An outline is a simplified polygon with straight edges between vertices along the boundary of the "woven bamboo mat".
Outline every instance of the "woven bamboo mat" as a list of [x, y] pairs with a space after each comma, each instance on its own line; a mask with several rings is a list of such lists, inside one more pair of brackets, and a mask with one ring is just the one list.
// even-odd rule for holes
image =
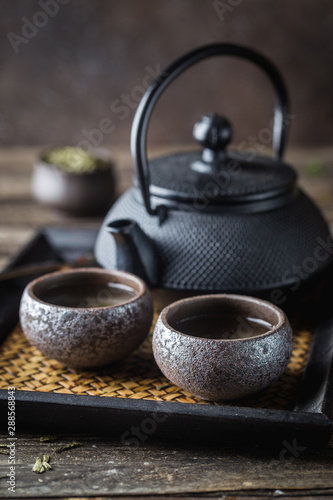
[[[214, 404], [205, 402], [169, 382], [161, 373], [155, 363], [152, 352], [151, 343], [151, 334], [141, 346], [125, 360], [109, 367], [93, 370], [77, 370], [64, 367], [61, 363], [45, 357], [35, 348], [28, 343], [19, 325], [18, 325], [0, 348], [0, 389], [5, 389], [9, 386], [14, 386], [18, 390], [62, 393], [66, 394], [83, 395], [162, 401], [175, 401], [183, 403]], [[305, 331], [294, 331], [294, 346], [292, 356], [286, 371], [279, 380], [268, 388], [253, 396], [235, 402], [227, 403], [229, 405], [276, 409], [292, 409], [298, 388], [306, 364], [312, 337], [312, 333]], [[154, 322], [158, 314], [156, 310]]]

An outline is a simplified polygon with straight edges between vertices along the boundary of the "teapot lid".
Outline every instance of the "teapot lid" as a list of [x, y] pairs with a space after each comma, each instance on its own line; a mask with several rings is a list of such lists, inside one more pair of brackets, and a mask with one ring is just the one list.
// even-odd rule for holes
[[[214, 44], [195, 49], [177, 60], [158, 76], [148, 89], [140, 102], [133, 121], [131, 137], [131, 148], [137, 176], [137, 180], [147, 212], [151, 215], [159, 215], [160, 223], [164, 221], [171, 206], [181, 207], [187, 203], [186, 209], [197, 208], [198, 203], [204, 209], [246, 211], [268, 210], [286, 203], [294, 198], [297, 191], [295, 187], [297, 173], [289, 166], [281, 161], [286, 142], [289, 109], [287, 92], [282, 77], [274, 65], [262, 55], [248, 48], [231, 44]], [[270, 158], [225, 150], [232, 137], [232, 127], [228, 120], [216, 114], [204, 116], [195, 124], [193, 134], [202, 147], [202, 151], [186, 152], [163, 157], [148, 162], [147, 153], [147, 130], [151, 114], [158, 100], [169, 84], [173, 82], [177, 76], [198, 62], [214, 56], [232, 56], [242, 58], [252, 62], [265, 72], [274, 88], [276, 97], [272, 135], [274, 158]]]
[[152, 196], [180, 202], [191, 202], [198, 206], [209, 205], [240, 203], [265, 200], [279, 196], [291, 191], [296, 182], [297, 175], [293, 168], [279, 160], [249, 153], [239, 153], [235, 151], [226, 151], [226, 147], [232, 138], [232, 128], [230, 122], [224, 118], [214, 113], [203, 117], [194, 125], [193, 134], [196, 140], [203, 146], [203, 150], [192, 151], [161, 157], [150, 161], [150, 173], [151, 177], [150, 192]]

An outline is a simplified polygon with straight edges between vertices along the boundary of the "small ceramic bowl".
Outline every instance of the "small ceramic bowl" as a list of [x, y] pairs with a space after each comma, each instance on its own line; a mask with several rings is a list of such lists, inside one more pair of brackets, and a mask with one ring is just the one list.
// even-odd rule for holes
[[139, 346], [148, 333], [152, 322], [153, 308], [150, 294], [144, 282], [130, 273], [119, 271], [111, 271], [95, 268], [80, 268], [82, 269], [56, 272], [41, 277], [29, 283], [23, 294], [20, 307], [20, 319], [22, 328], [29, 342], [40, 350], [45, 356], [56, 359], [68, 366], [76, 368], [87, 368], [105, 365], [122, 359]]
[[153, 336], [153, 352], [157, 364], [165, 376], [178, 386], [205, 400], [218, 401], [236, 399], [256, 392], [266, 387], [279, 378], [288, 365], [292, 350], [292, 331], [287, 318], [281, 310], [268, 302], [251, 297], [236, 295], [206, 295], [181, 300], [173, 303], [162, 311], [156, 324]]
[[115, 198], [115, 188], [116, 182], [114, 172], [114, 165], [110, 155], [109, 151], [103, 148], [94, 148], [91, 152], [93, 157], [104, 162], [105, 167], [97, 169], [91, 172], [75, 172], [67, 171], [54, 164], [48, 162], [44, 160], [45, 156], [53, 149], [43, 151], [34, 166], [32, 181], [32, 192], [35, 199], [43, 205], [77, 216], [94, 216], [104, 214], [111, 206]]

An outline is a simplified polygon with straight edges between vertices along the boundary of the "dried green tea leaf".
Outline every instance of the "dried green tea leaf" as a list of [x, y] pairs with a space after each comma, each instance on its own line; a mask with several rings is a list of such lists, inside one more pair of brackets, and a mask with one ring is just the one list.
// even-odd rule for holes
[[0, 444], [0, 448], [9, 448], [9, 445], [7, 444]]
[[52, 442], [57, 440], [58, 438], [59, 440], [59, 436], [53, 435], [49, 435], [51, 436], [44, 436], [40, 437], [40, 442]]
[[50, 458], [50, 456], [48, 455], [44, 455], [43, 458], [42, 464], [44, 468], [48, 470], [52, 469], [51, 465], [49, 464]]
[[61, 447], [55, 448], [52, 449], [52, 451], [56, 453], [60, 453], [67, 450], [78, 447], [83, 446], [82, 443], [80, 443], [75, 440], [73, 440], [71, 444], [65, 445]]
[[0, 475], [0, 480], [3, 479], [7, 478], [9, 476], [7, 475], [2, 475], [1, 477]]
[[8, 448], [0, 448], [0, 454], [9, 455], [10, 452]]
[[100, 158], [95, 157], [81, 148], [77, 147], [66, 146], [62, 148], [56, 148], [50, 151], [42, 157], [42, 160], [57, 167], [62, 170], [75, 174], [88, 174], [100, 169], [104, 170], [111, 167], [108, 162]]
[[39, 478], [38, 478], [38, 481], [41, 483], [45, 482], [41, 479]]
[[43, 473], [45, 471], [45, 467], [44, 469], [41, 458], [37, 457], [35, 457], [36, 461], [32, 469], [33, 472], [39, 473]]

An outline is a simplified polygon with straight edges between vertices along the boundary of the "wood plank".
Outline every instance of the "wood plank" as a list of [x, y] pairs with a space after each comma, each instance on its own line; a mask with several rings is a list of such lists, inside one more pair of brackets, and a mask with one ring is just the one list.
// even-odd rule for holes
[[[52, 448], [71, 442], [71, 438], [62, 438], [58, 443], [40, 443], [38, 435], [19, 435], [17, 443], [17, 473], [16, 496], [47, 497], [59, 495], [59, 488], [63, 496], [116, 495], [139, 495], [209, 493], [246, 491], [250, 493], [255, 490], [281, 490], [298, 491], [303, 493], [307, 490], [333, 491], [333, 477], [332, 470], [333, 450], [332, 445], [321, 451], [305, 450], [297, 452], [298, 456], [287, 453], [281, 459], [281, 451], [286, 447], [281, 442], [281, 450], [271, 453], [254, 449], [238, 451], [231, 448], [211, 448], [188, 445], [160, 444], [147, 441], [138, 446], [126, 446], [121, 444], [120, 439], [97, 436], [79, 436], [82, 447], [56, 454], [52, 452]], [[50, 454], [52, 470], [40, 475], [31, 472], [35, 457]], [[0, 455], [0, 475], [6, 474], [8, 466], [5, 455]], [[12, 493], [3, 491], [2, 497], [11, 497]], [[2, 434], [0, 441], [3, 444], [8, 436]], [[43, 483], [38, 483], [38, 478], [42, 479]]]
[[11, 146], [7, 147], [0, 147], [0, 170], [2, 173], [7, 172], [30, 172], [32, 168], [33, 163], [38, 154], [41, 149], [40, 147], [22, 147]]
[[9, 257], [1, 257], [0, 255], [0, 273], [8, 263], [9, 261]]
[[33, 228], [24, 228], [24, 229], [12, 227], [0, 226], [0, 255], [8, 256], [27, 243], [32, 237], [35, 232]]
[[[170, 495], [136, 496], [102, 496], [94, 497], [94, 500], [126, 500], [135, 498], [135, 500], [165, 500], [180, 499], [195, 500], [199, 498], [201, 500], [210, 500], [217, 498], [220, 500], [256, 500], [265, 498], [268, 499], [281, 496], [280, 490], [262, 492], [260, 489], [252, 492], [250, 497], [246, 491], [240, 491], [236, 493], [230, 492], [225, 493], [221, 492], [217, 494], [208, 495], [204, 494], [176, 495], [168, 496]], [[297, 500], [332, 500], [332, 496], [328, 490], [313, 490], [315, 491], [308, 490], [305, 497], [303, 493], [287, 491], [287, 496], [285, 490], [282, 495], [283, 500], [289, 500], [297, 498]], [[66, 500], [88, 500], [92, 497], [67, 497]], [[52, 500], [56, 500], [62, 497], [57, 497]]]
[[0, 200], [9, 199], [27, 199], [31, 198], [30, 178], [31, 178], [30, 174], [25, 172], [21, 173], [13, 172], [9, 173], [0, 171], [1, 178], [0, 189]]
[[66, 226], [76, 226], [80, 227], [89, 225], [90, 226], [97, 226], [102, 222], [102, 217], [96, 217], [86, 218], [69, 216], [61, 212], [45, 207], [43, 207], [31, 201], [22, 200], [21, 202], [4, 202], [0, 201], [1, 225], [2, 228], [7, 227], [9, 232], [11, 227], [17, 227], [21, 229], [30, 228], [37, 228], [45, 225]]

